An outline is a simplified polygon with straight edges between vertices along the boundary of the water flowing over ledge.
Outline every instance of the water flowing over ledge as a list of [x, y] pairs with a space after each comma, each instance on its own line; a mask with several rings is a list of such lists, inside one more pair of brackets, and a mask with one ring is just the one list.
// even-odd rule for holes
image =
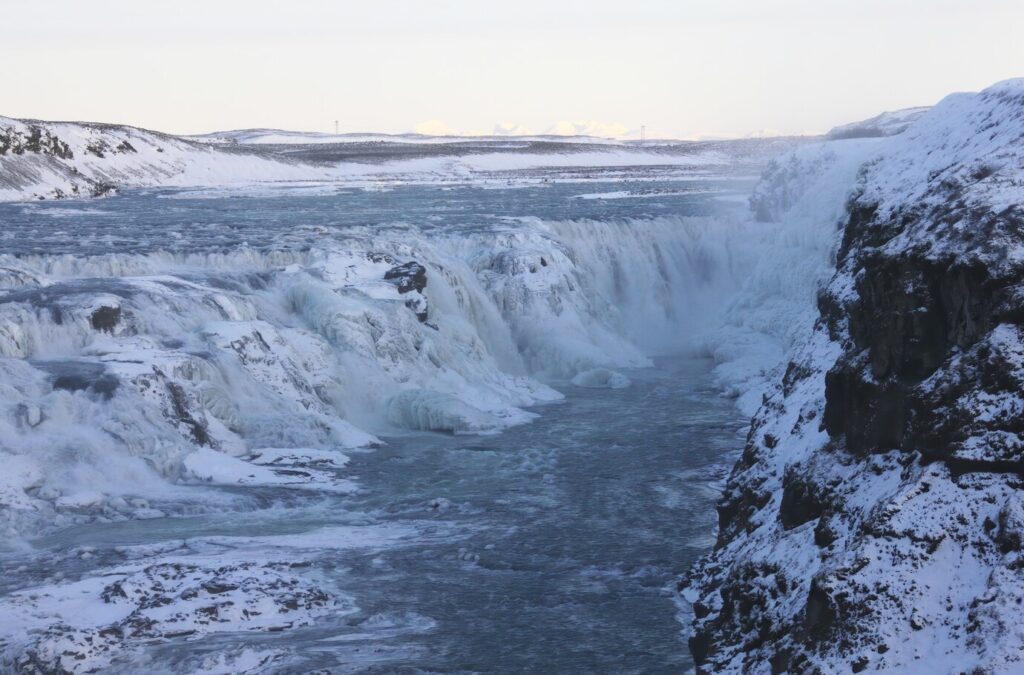
[[[647, 367], [659, 354], [713, 355], [720, 386], [744, 401], [754, 400], [814, 307], [814, 278], [827, 268], [836, 232], [811, 216], [761, 224], [734, 212], [728, 215], [584, 218], [563, 220], [518, 216], [453, 224], [303, 225], [311, 204], [282, 197], [258, 202], [273, 215], [260, 221], [285, 223], [277, 231], [187, 226], [192, 201], [169, 192], [120, 196], [102, 206], [35, 206], [23, 221], [27, 232], [49, 217], [53, 254], [37, 254], [31, 235], [15, 245], [23, 252], [0, 257], [0, 366], [5, 405], [0, 410], [0, 454], [8, 467], [0, 491], [7, 547], [23, 547], [26, 537], [76, 524], [151, 522], [306, 503], [319, 496], [357, 494], [361, 481], [348, 473], [351, 458], [387, 438], [427, 430], [456, 434], [491, 434], [529, 421], [563, 396], [551, 386], [617, 391], [632, 386], [621, 370]], [[198, 566], [182, 569], [109, 568], [140, 588], [156, 585], [230, 587], [243, 568], [209, 568], [195, 558], [211, 544], [207, 539], [187, 543], [181, 557], [149, 551], [149, 559]], [[264, 579], [245, 591], [243, 602], [292, 603], [268, 588], [300, 588], [305, 581], [279, 567], [276, 546], [252, 541], [247, 572]], [[54, 663], [61, 645], [81, 647], [99, 628], [53, 629], [47, 639], [18, 638], [7, 654]], [[177, 634], [169, 623], [130, 639], [109, 639], [87, 655], [85, 664], [106, 664], [135, 639]], [[342, 595], [304, 596], [293, 626], [315, 624], [321, 612], [338, 613]], [[45, 608], [18, 595], [10, 600], [28, 625], [49, 626]], [[135, 252], [77, 255], [75, 246], [102, 248], [105, 242], [130, 241]], [[826, 176], [853, 170], [826, 152], [819, 160]], [[211, 628], [198, 616], [178, 619], [203, 634]], [[147, 209], [179, 219], [163, 229]], [[80, 591], [110, 595], [106, 585]], [[75, 226], [74, 237], [60, 233], [64, 223]], [[215, 247], [209, 236], [234, 238]], [[829, 198], [841, 205], [843, 195], [833, 188]]]
[[[265, 448], [357, 448], [377, 443], [375, 434], [399, 427], [455, 432], [496, 430], [531, 419], [523, 408], [561, 398], [537, 378], [570, 378], [586, 370], [647, 366], [650, 355], [678, 348], [686, 335], [696, 348], [722, 299], [735, 292], [744, 262], [731, 241], [740, 228], [705, 219], [664, 218], [650, 221], [514, 222], [469, 233], [423, 232], [412, 226], [332, 232], [293, 230], [287, 236], [317, 242], [307, 250], [234, 250], [219, 254], [171, 253], [6, 257], [2, 262], [0, 350], [5, 396], [1, 452], [18, 470], [7, 473], [3, 490], [8, 537], [46, 523], [57, 525], [96, 516], [139, 517], [164, 502], [173, 511], [181, 480], [254, 484], [319, 485], [316, 471], [260, 467], [258, 455]], [[143, 494], [149, 497], [141, 508], [128, 500]], [[222, 455], [216, 470], [203, 467]]]

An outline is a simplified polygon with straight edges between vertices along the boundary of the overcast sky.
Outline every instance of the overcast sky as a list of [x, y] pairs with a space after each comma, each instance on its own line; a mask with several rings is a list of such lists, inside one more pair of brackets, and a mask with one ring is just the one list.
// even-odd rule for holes
[[951, 91], [977, 90], [998, 80], [1024, 75], [1024, 0], [503, 0], [291, 0], [279, 3], [266, 0], [0, 0], [0, 116], [121, 122], [182, 134], [258, 126], [329, 132], [336, 118], [342, 131], [428, 131], [491, 132], [498, 123], [531, 132], [572, 129], [571, 122], [593, 122], [592, 129], [623, 134], [646, 124], [649, 136], [678, 137], [812, 132], [887, 110], [933, 103]]

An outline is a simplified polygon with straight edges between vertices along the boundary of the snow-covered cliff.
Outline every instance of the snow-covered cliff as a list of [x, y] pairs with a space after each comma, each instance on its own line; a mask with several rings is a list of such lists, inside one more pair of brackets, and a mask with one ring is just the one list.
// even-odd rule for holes
[[[1011, 80], [978, 93], [949, 96], [898, 135], [878, 141], [877, 158], [865, 164], [854, 185], [838, 247], [834, 276], [819, 296], [817, 321], [754, 416], [745, 447], [719, 503], [720, 530], [715, 551], [696, 566], [680, 589], [692, 606], [691, 649], [702, 671], [746, 673], [921, 672], [1019, 672], [1024, 666], [1024, 634], [1018, 621], [1024, 596], [1024, 326], [1024, 80]], [[790, 195], [765, 187], [756, 202], [765, 216], [786, 220], [793, 209], [804, 208], [821, 172], [806, 148], [776, 166], [769, 180], [793, 188]], [[830, 144], [828, 152], [847, 153], [842, 144]], [[778, 175], [790, 166], [790, 180]], [[824, 213], [821, 228], [832, 225]]]

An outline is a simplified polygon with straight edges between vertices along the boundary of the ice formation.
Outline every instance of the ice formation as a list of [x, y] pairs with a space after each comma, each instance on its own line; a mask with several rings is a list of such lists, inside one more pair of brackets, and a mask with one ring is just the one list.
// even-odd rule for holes
[[701, 350], [718, 321], [717, 308], [738, 289], [749, 260], [736, 247], [748, 225], [697, 218], [668, 217], [647, 221], [513, 221], [470, 230], [395, 226], [317, 233], [315, 247], [255, 250], [242, 247], [219, 253], [164, 252], [86, 256], [2, 256], [0, 267], [1, 456], [9, 469], [0, 477], [3, 529], [11, 542], [25, 532], [94, 519], [116, 520], [179, 512], [183, 503], [227, 497], [202, 496], [189, 486], [224, 485], [349, 490], [342, 450], [377, 445], [379, 434], [416, 430], [481, 433], [531, 420], [527, 407], [562, 398], [544, 380], [573, 379], [580, 386], [621, 387], [629, 381], [614, 370], [649, 365], [651, 355], [681, 349]]

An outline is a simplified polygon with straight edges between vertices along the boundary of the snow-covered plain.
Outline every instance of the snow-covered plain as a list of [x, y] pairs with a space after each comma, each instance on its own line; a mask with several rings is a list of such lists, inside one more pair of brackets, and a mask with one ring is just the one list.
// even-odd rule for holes
[[[728, 144], [664, 143], [641, 146], [587, 137], [520, 139], [495, 138], [474, 140], [409, 136], [331, 136], [255, 130], [184, 138], [126, 126], [100, 124], [22, 120], [0, 117], [0, 201], [97, 197], [124, 188], [155, 187], [204, 187], [233, 188], [292, 182], [312, 182], [363, 186], [385, 181], [476, 181], [496, 179], [507, 183], [509, 173], [531, 169], [585, 169], [607, 167], [650, 167], [722, 170], [750, 152], [742, 142], [735, 153]], [[753, 143], [763, 153], [793, 141], [784, 140]]]
[[279, 129], [242, 129], [189, 136], [195, 141], [229, 144], [281, 145], [329, 144], [342, 143], [399, 143], [422, 144], [446, 144], [454, 142], [476, 143], [485, 142], [514, 142], [522, 144], [532, 142], [579, 143], [626, 146], [630, 143], [593, 136], [535, 135], [517, 135], [512, 137], [499, 135], [469, 136], [438, 136], [415, 133], [396, 134], [354, 133], [298, 132]]

